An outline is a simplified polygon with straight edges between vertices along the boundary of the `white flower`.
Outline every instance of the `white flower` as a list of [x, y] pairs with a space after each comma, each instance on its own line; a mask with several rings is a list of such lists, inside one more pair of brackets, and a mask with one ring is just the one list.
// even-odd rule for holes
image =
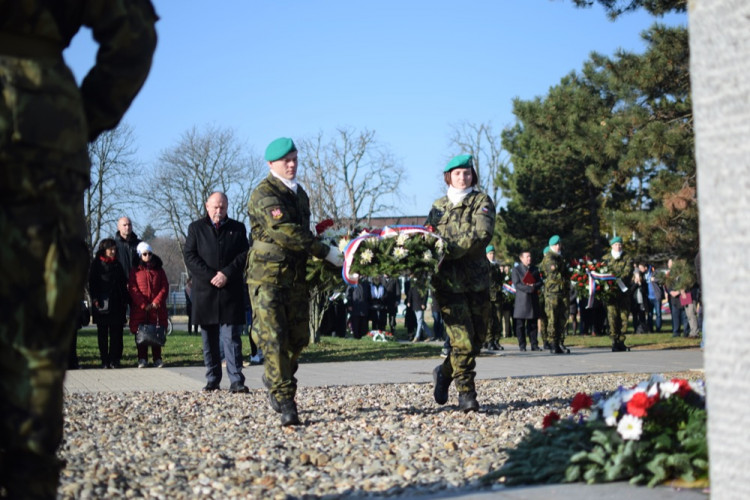
[[637, 440], [641, 437], [642, 431], [642, 421], [640, 418], [627, 414], [622, 417], [616, 429], [623, 439], [628, 440]]
[[706, 395], [705, 388], [705, 382], [702, 380], [698, 380], [696, 381], [690, 381], [688, 382], [690, 387], [694, 392], [703, 397], [707, 396]]
[[444, 240], [440, 239], [438, 239], [435, 245], [435, 247], [439, 252], [443, 252], [444, 250]]
[[405, 245], [405, 244], [408, 239], [408, 235], [405, 233], [400, 233], [398, 236], [396, 241], [397, 245], [401, 246]]
[[360, 263], [365, 264], [369, 264], [372, 260], [374, 256], [374, 253], [369, 249], [365, 249], [360, 256]]
[[659, 388], [661, 393], [661, 395], [664, 399], [668, 399], [669, 397], [677, 392], [679, 388], [679, 384], [671, 381], [666, 381], [668, 382], [663, 382], [659, 384]]
[[338, 249], [342, 252], [344, 252], [350, 241], [349, 239], [345, 238], [341, 238], [339, 241], [338, 245]]
[[400, 260], [406, 257], [409, 253], [407, 249], [401, 246], [398, 246], [394, 248], [393, 253], [394, 257], [398, 260]]
[[602, 414], [604, 418], [607, 425], [612, 426], [616, 425], [619, 412], [620, 408], [622, 405], [622, 400], [616, 392], [613, 396], [604, 401], [602, 408]]
[[428, 248], [423, 254], [423, 258], [422, 256], [423, 261], [428, 262], [430, 262], [431, 261], [433, 257], [432, 253]]

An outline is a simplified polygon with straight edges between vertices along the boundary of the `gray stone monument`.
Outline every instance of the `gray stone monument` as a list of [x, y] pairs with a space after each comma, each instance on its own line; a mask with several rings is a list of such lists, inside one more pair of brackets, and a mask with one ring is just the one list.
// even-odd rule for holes
[[705, 363], [707, 385], [709, 454], [712, 499], [750, 499], [750, 330], [750, 167], [750, 0], [690, 0], [688, 11], [699, 197], [703, 302], [705, 308], [704, 327], [706, 334]]

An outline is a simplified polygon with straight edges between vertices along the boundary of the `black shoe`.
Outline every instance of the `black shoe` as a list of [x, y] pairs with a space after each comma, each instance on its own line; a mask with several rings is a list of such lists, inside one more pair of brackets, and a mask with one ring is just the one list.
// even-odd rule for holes
[[301, 421], [299, 419], [296, 405], [295, 401], [291, 399], [287, 399], [280, 403], [281, 416], [280, 418], [282, 427], [283, 426], [301, 425]]
[[474, 391], [463, 393], [459, 393], [459, 409], [465, 413], [470, 412], [474, 412], [479, 410], [479, 405], [476, 399], [476, 392]]
[[542, 350], [538, 345], [535, 345], [531, 346], [531, 351], [542, 351]]
[[520, 346], [519, 349], [522, 352], [526, 352], [527, 350], [525, 346]]
[[249, 389], [243, 384], [238, 382], [231, 384], [230, 389], [229, 389], [231, 393], [248, 393]]
[[270, 406], [275, 412], [280, 413], [282, 412], [281, 406], [271, 391], [271, 384], [266, 377], [264, 373], [261, 378], [263, 385], [266, 387], [269, 404]]
[[612, 352], [623, 352], [631, 350], [626, 346], [625, 345], [623, 341], [614, 341], [612, 345]]
[[543, 350], [550, 350], [551, 348], [551, 346], [548, 341], [547, 343], [546, 340], [543, 344]]
[[558, 343], [554, 343], [550, 346], [550, 350], [551, 354], [562, 354], [566, 352], [560, 347]]
[[208, 392], [218, 391], [220, 387], [219, 388], [219, 384], [214, 384], [208, 383], [201, 391]]
[[442, 371], [442, 365], [438, 365], [433, 371], [434, 390], [433, 395], [436, 402], [441, 405], [445, 404], [447, 402], [449, 389], [452, 380], [444, 375]]

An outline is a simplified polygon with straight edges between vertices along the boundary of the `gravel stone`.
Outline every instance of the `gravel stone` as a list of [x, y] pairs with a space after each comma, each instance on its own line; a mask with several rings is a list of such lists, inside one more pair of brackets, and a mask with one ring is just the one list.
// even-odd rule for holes
[[[433, 402], [432, 384], [395, 384], [300, 388], [296, 398], [302, 426], [281, 428], [278, 415], [268, 405], [264, 389], [237, 396], [222, 392], [123, 393], [66, 394], [64, 441], [59, 454], [66, 461], [58, 494], [62, 499], [123, 498], [189, 499], [304, 498], [430, 496], [446, 489], [478, 489], [480, 476], [501, 466], [506, 458], [502, 450], [521, 441], [528, 423], [540, 428], [543, 417], [553, 409], [567, 416], [572, 397], [578, 392], [612, 391], [620, 385], [629, 386], [648, 378], [649, 374], [599, 374], [595, 375], [486, 380], [476, 382], [480, 412], [465, 414], [457, 410], [457, 394], [452, 386], [448, 404], [439, 407]], [[696, 379], [696, 372], [677, 372], [666, 376]]]

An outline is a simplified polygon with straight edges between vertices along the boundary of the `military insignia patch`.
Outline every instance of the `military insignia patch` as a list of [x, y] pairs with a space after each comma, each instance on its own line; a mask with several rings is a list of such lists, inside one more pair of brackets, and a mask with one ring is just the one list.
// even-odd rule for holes
[[484, 213], [488, 213], [489, 211], [488, 207], [482, 207], [482, 212]]
[[279, 219], [284, 216], [280, 208], [273, 208], [270, 213], [273, 219]]

